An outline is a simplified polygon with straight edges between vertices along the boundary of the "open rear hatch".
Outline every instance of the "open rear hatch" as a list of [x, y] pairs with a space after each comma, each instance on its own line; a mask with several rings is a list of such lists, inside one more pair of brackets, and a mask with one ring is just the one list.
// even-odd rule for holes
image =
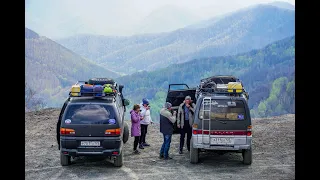
[[[186, 84], [169, 84], [169, 87], [167, 95], [166, 102], [170, 102], [172, 105], [172, 110], [177, 111], [180, 104], [183, 103], [184, 100], [186, 96], [190, 96], [193, 101], [195, 101], [195, 96], [196, 88], [188, 88], [190, 87]], [[179, 130], [177, 127], [177, 121], [174, 125], [174, 130], [173, 134], [177, 134], [181, 132]]]

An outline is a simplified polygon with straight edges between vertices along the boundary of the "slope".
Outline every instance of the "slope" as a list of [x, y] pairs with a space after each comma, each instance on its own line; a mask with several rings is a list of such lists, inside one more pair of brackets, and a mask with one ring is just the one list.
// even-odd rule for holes
[[26, 28], [25, 30], [27, 35], [25, 39], [25, 68], [26, 76], [25, 80], [27, 84], [40, 94], [49, 106], [61, 105], [61, 99], [67, 96], [67, 92], [66, 89], [69, 89], [71, 84], [75, 83], [78, 80], [85, 80], [94, 77], [118, 77], [119, 75], [95, 64], [85, 59], [53, 41], [45, 37], [40, 36], [31, 30]]
[[[197, 58], [227, 55], [232, 55], [260, 48], [272, 42], [295, 34], [295, 11], [291, 10], [283, 9], [270, 5], [258, 5], [253, 7], [243, 9], [227, 15], [219, 19], [212, 19], [212, 25], [206, 24], [205, 28], [196, 29], [190, 28], [184, 28], [168, 33], [135, 36], [118, 38], [114, 37], [113, 41], [108, 42], [109, 37], [104, 37], [100, 36], [98, 40], [89, 41], [72, 38], [63, 39], [57, 41], [65, 46], [85, 57], [90, 57], [96, 62], [105, 66], [113, 68], [117, 71], [129, 74], [141, 70], [155, 70], [179, 62], [185, 62]], [[122, 44], [115, 47], [111, 44]], [[137, 39], [143, 39], [143, 41], [137, 41]], [[113, 47], [105, 49], [101, 47]]]
[[185, 26], [190, 25], [202, 19], [196, 16], [193, 12], [183, 8], [172, 5], [165, 5], [153, 11], [146, 17], [140, 22], [137, 28], [136, 34], [155, 33], [174, 31], [174, 30], [185, 27]]
[[[186, 83], [190, 86], [194, 86], [198, 84], [200, 79], [217, 74], [231, 74], [239, 77], [244, 83], [250, 95], [249, 105], [251, 109], [257, 108], [260, 102], [268, 97], [270, 92], [272, 82], [279, 77], [294, 77], [295, 61], [295, 40], [293, 36], [268, 45], [262, 49], [252, 51], [232, 56], [224, 56], [199, 59], [176, 65], [170, 65], [169, 67], [151, 72], [143, 72], [135, 73], [130, 76], [125, 76], [117, 78], [120, 83], [125, 84], [126, 88], [125, 95], [129, 97], [133, 103], [139, 103], [143, 97], [151, 99], [152, 104], [152, 108], [156, 113], [161, 108], [164, 102], [169, 82], [170, 83]], [[154, 116], [153, 118], [158, 118], [158, 116]]]

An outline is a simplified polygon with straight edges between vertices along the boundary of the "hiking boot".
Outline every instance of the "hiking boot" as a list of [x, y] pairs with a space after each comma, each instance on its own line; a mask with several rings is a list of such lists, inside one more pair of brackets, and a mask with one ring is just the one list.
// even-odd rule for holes
[[141, 144], [144, 146], [151, 146], [149, 144], [145, 143]]
[[164, 157], [164, 160], [169, 160], [173, 158], [169, 156], [168, 157]]
[[179, 154], [183, 154], [183, 151], [181, 150], [179, 150]]
[[140, 145], [139, 146], [140, 149], [144, 149], [143, 145], [142, 144]]
[[136, 154], [140, 154], [141, 153], [137, 150], [133, 150], [135, 151], [132, 153]]
[[160, 159], [164, 158], [163, 154], [160, 154], [159, 156], [159, 160]]

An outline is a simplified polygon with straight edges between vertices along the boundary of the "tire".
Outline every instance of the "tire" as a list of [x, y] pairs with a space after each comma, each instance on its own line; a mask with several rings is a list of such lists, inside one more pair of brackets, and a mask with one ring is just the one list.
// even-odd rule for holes
[[124, 123], [124, 127], [123, 138], [123, 142], [124, 144], [128, 141], [129, 137], [129, 130], [128, 125], [125, 121]]
[[198, 148], [194, 148], [193, 145], [193, 138], [191, 138], [190, 145], [190, 163], [194, 164], [197, 163], [198, 163], [199, 157], [199, 152]]
[[252, 150], [250, 149], [246, 150], [243, 150], [242, 154], [243, 158], [243, 164], [247, 165], [251, 165], [252, 163]]
[[114, 161], [114, 166], [117, 167], [122, 167], [123, 163], [123, 149], [118, 157], [116, 157], [116, 159]]
[[114, 84], [115, 81], [113, 79], [107, 78], [91, 78], [93, 79], [89, 79], [88, 83], [90, 84], [99, 85], [110, 84]]
[[67, 155], [65, 155], [61, 153], [60, 154], [60, 162], [62, 166], [67, 166], [71, 164], [71, 157]]

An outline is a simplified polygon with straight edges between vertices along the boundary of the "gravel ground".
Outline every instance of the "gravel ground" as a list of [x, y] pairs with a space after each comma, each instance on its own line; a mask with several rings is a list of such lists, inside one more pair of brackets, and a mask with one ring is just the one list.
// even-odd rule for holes
[[152, 125], [148, 130], [147, 141], [152, 145], [142, 150], [140, 155], [132, 154], [133, 138], [129, 138], [129, 140], [124, 147], [124, 166], [120, 168], [113, 167], [113, 162], [102, 158], [78, 158], [74, 159], [72, 165], [65, 167], [61, 167], [59, 152], [56, 141], [55, 129], [57, 120], [60, 111], [56, 109], [47, 109], [37, 112], [30, 112], [25, 114], [25, 179], [70, 179], [125, 179], [132, 180], [139, 179], [148, 180], [175, 179], [194, 180], [199, 179], [203, 180], [210, 179], [235, 179], [239, 180], [244, 179], [270, 179], [274, 180], [279, 179], [295, 179], [295, 116], [291, 114], [275, 117], [259, 119], [253, 119], [253, 162], [251, 166], [242, 165], [242, 158], [241, 154], [229, 153], [222, 155], [204, 152], [200, 154], [200, 162], [197, 164], [190, 164], [188, 154], [178, 154], [179, 139], [179, 135], [174, 135], [172, 140], [170, 152], [173, 158], [172, 160], [166, 161], [158, 159], [158, 155], [159, 149], [162, 143], [162, 136], [159, 132], [159, 125]]

